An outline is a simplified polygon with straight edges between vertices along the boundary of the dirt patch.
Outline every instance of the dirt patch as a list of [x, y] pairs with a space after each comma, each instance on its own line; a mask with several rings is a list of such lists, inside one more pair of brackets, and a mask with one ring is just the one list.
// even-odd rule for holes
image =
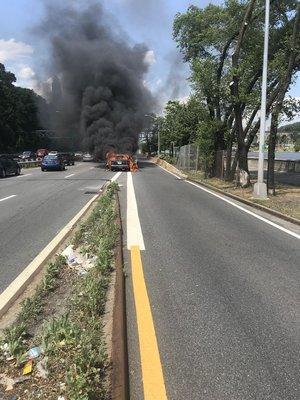
[[276, 196], [269, 195], [268, 200], [253, 199], [253, 187], [243, 189], [235, 186], [234, 182], [228, 182], [215, 178], [204, 179], [202, 172], [190, 172], [188, 177], [201, 183], [202, 182], [223, 190], [226, 192], [230, 193], [257, 204], [259, 204], [286, 215], [300, 220], [300, 188], [292, 186], [285, 186], [281, 185], [276, 187]]

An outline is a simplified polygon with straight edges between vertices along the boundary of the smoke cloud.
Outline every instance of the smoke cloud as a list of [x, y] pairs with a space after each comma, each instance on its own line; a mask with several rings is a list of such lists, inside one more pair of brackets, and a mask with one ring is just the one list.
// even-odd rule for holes
[[155, 103], [149, 91], [143, 83], [149, 67], [146, 56], [149, 49], [143, 44], [131, 45], [127, 37], [109, 16], [105, 14], [101, 6], [92, 1], [84, 1], [84, 8], [79, 1], [73, 1], [71, 5], [60, 5], [56, 2], [46, 1], [46, 17], [39, 29], [39, 35], [50, 41], [52, 52], [50, 71], [53, 77], [52, 106], [56, 121], [56, 128], [63, 137], [74, 135], [78, 143], [82, 143], [84, 148], [94, 152], [99, 156], [103, 156], [109, 149], [114, 148], [120, 152], [133, 152], [137, 149], [138, 135], [142, 130], [146, 114], [152, 111]]

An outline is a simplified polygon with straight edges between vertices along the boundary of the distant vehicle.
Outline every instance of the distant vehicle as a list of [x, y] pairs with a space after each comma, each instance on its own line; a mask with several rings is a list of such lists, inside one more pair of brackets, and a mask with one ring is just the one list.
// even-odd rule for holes
[[64, 158], [59, 155], [51, 155], [49, 154], [43, 158], [41, 165], [41, 171], [56, 170], [61, 170], [61, 171], [65, 170], [65, 164], [63, 159]]
[[109, 170], [114, 171], [129, 171], [134, 172], [138, 170], [138, 168], [137, 161], [129, 154], [117, 154], [114, 150], [110, 151], [106, 154], [106, 166]]
[[41, 159], [47, 155], [49, 154], [47, 153], [49, 153], [47, 149], [38, 149], [36, 152], [36, 157], [39, 159]]
[[36, 159], [36, 154], [32, 151], [24, 151], [20, 156], [20, 160], [23, 161], [35, 161]]
[[92, 155], [89, 153], [84, 153], [83, 156], [82, 160], [85, 162], [94, 161], [94, 159], [93, 155]]
[[4, 155], [0, 155], [0, 177], [3, 178], [4, 178], [9, 175], [20, 175], [21, 171], [21, 168], [19, 164], [14, 160], [10, 157]]
[[57, 155], [58, 153], [58, 151], [51, 151], [47, 154], [50, 155]]
[[115, 159], [117, 160], [112, 160], [110, 164], [110, 170], [113, 171], [130, 171], [130, 164], [129, 160], [123, 159]]
[[83, 152], [79, 151], [76, 151], [74, 154], [75, 160], [78, 161], [82, 161], [83, 157]]
[[65, 164], [66, 165], [71, 166], [69, 165], [73, 165], [75, 164], [75, 160], [74, 153], [66, 152], [62, 153], [60, 153], [58, 154], [62, 157]]

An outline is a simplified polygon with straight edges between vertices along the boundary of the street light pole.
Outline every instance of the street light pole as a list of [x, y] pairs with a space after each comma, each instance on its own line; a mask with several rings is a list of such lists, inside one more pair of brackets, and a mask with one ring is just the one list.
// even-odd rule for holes
[[267, 187], [264, 181], [264, 156], [265, 140], [266, 118], [266, 111], [267, 89], [267, 79], [268, 57], [269, 26], [270, 0], [265, 0], [265, 21], [264, 44], [263, 69], [262, 80], [261, 105], [260, 125], [259, 146], [258, 174], [257, 184], [255, 182], [253, 193], [254, 197], [262, 199], [267, 199]]

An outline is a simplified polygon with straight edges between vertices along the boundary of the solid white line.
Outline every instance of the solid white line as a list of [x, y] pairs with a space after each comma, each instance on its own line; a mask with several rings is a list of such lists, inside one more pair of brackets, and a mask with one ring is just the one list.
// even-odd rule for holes
[[[194, 186], [216, 197], [225, 202], [254, 217], [290, 235], [296, 238], [296, 239], [300, 239], [300, 235], [277, 224], [251, 211], [222, 196], [217, 194], [210, 190], [201, 186], [201, 184], [196, 184], [196, 183], [185, 180], [185, 182]], [[158, 166], [166, 172], [178, 178], [179, 177], [175, 174], [171, 172], [166, 170], [160, 166]]]
[[64, 177], [67, 178], [74, 176], [76, 174], [72, 173], [74, 174], [71, 174], [67, 176]]
[[13, 195], [0, 199], [0, 202], [7, 200], [11, 198], [16, 197], [16, 195]]
[[121, 174], [123, 172], [117, 172], [110, 181], [113, 182], [117, 180]]
[[31, 176], [32, 174], [31, 173], [29, 174], [20, 175], [16, 178], [23, 178], [21, 177]]
[[127, 246], [128, 250], [131, 250], [132, 246], [139, 246], [140, 250], [145, 250], [145, 248], [143, 236], [139, 218], [137, 205], [135, 193], [133, 184], [132, 173], [128, 171], [127, 176]]

